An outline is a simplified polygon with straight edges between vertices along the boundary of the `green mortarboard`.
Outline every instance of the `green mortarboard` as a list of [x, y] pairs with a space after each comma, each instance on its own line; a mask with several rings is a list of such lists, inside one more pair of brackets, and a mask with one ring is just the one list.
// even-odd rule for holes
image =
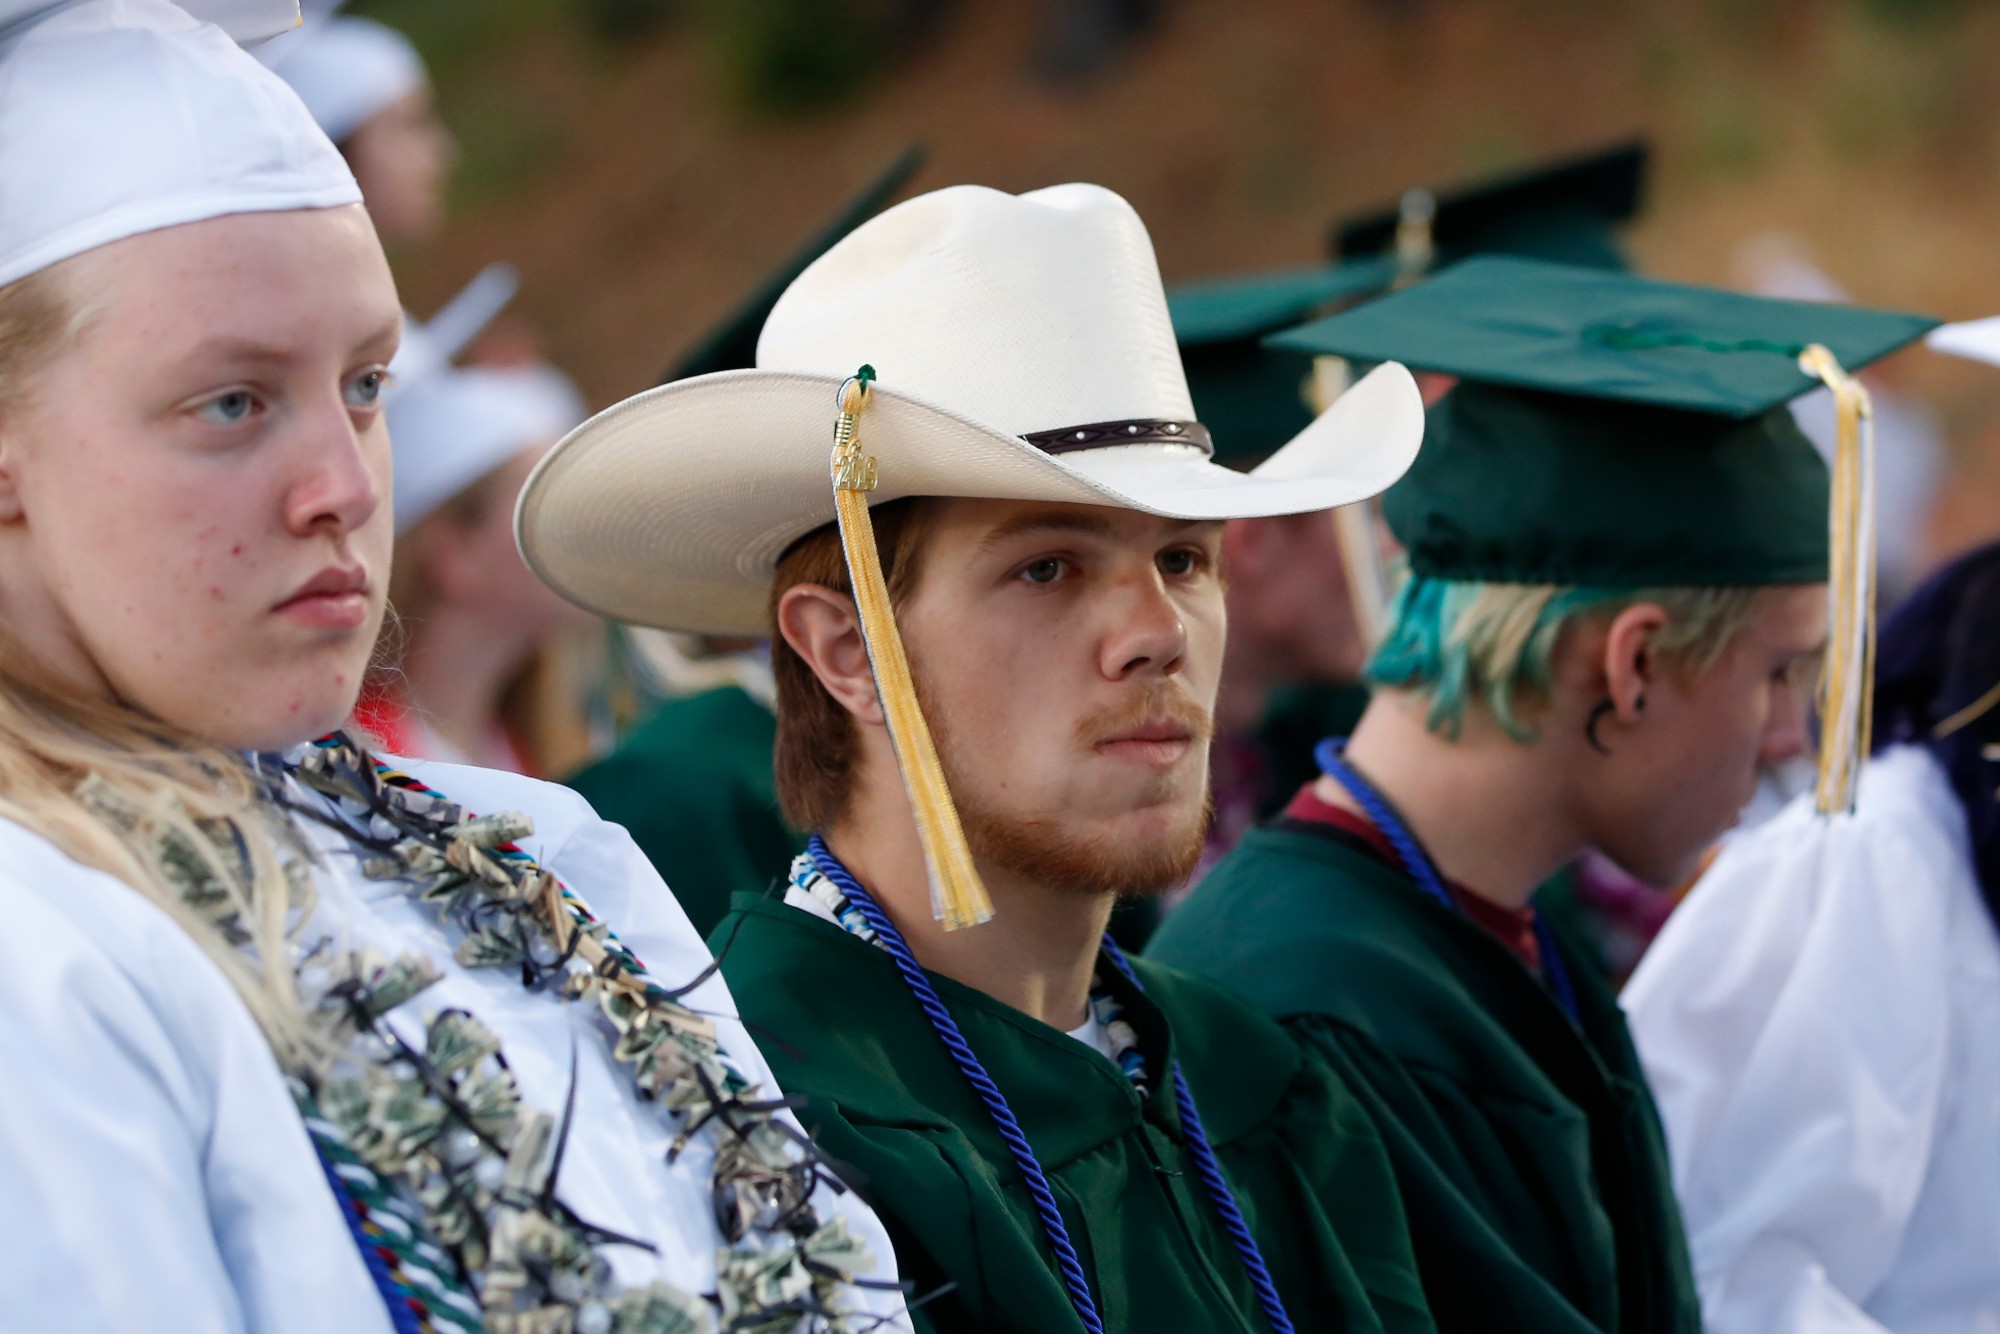
[[1642, 204], [1650, 148], [1642, 141], [1633, 142], [1434, 196], [1419, 191], [1397, 204], [1337, 225], [1330, 238], [1330, 251], [1342, 261], [1397, 252], [1408, 223], [1426, 224], [1426, 245], [1434, 251], [1428, 266], [1435, 269], [1476, 255], [1510, 255], [1623, 272], [1630, 267], [1616, 236], [1616, 227], [1635, 216]]
[[1169, 308], [1198, 418], [1211, 432], [1218, 462], [1244, 467], [1274, 453], [1306, 427], [1316, 415], [1309, 388], [1314, 358], [1308, 354], [1260, 346], [1264, 336], [1304, 321], [1334, 303], [1385, 290], [1397, 275], [1394, 260], [1379, 258], [1343, 265], [1324, 265], [1183, 284], [1168, 290]]
[[[1937, 321], [1920, 316], [1757, 297], [1526, 260], [1472, 259], [1392, 296], [1273, 337], [1274, 345], [1310, 353], [1400, 362], [1461, 380], [1431, 411], [1424, 445], [1408, 474], [1384, 495], [1383, 512], [1416, 573], [1444, 579], [1628, 589], [1831, 582], [1832, 637], [1823, 714], [1820, 809], [1851, 809], [1854, 773], [1867, 750], [1866, 683], [1872, 660], [1873, 447], [1866, 394], [1848, 374], [1924, 335]], [[1784, 406], [1820, 383], [1834, 388], [1842, 425], [1832, 474]]]
[[1781, 406], [1819, 384], [1796, 364], [1800, 348], [1821, 343], [1851, 372], [1913, 341], [1938, 324], [1931, 318], [1824, 303], [1780, 300], [1529, 260], [1493, 257], [1470, 260], [1387, 298], [1275, 335], [1268, 341], [1276, 347], [1376, 361], [1390, 360], [1480, 383], [1746, 420]]
[[914, 145], [904, 150], [882, 173], [852, 199], [781, 266], [737, 310], [695, 342], [661, 378], [662, 383], [720, 371], [754, 367], [757, 342], [768, 316], [784, 291], [812, 263], [855, 228], [881, 210], [922, 167], [926, 151]]
[[1169, 304], [1198, 417], [1211, 431], [1219, 460], [1240, 467], [1267, 457], [1312, 420], [1313, 355], [1290, 347], [1257, 346], [1260, 339], [1332, 307], [1379, 296], [1406, 278], [1475, 253], [1513, 254], [1622, 271], [1627, 268], [1612, 227], [1638, 210], [1647, 159], [1646, 145], [1634, 143], [1455, 192], [1438, 201], [1416, 191], [1435, 215], [1428, 218], [1422, 256], [1400, 254], [1396, 243], [1407, 213], [1401, 206], [1335, 227], [1335, 263], [1182, 284], [1169, 289]]

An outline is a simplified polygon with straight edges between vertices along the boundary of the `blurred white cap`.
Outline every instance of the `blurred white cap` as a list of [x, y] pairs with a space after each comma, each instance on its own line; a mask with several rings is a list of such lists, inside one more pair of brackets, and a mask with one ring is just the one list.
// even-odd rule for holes
[[2000, 366], [2000, 317], [1988, 317], [1941, 326], [1927, 336], [1926, 343], [1932, 350], [1963, 358]]
[[[235, 213], [329, 207], [360, 202], [359, 191], [345, 163], [290, 89], [236, 46], [227, 32], [164, 0], [92, 0], [41, 6], [1, 0], [0, 21], [14, 20], [0, 31], [0, 286], [86, 251], [143, 232]], [[224, 5], [240, 19], [255, 8], [270, 18], [270, 5]], [[256, 31], [264, 24], [239, 22], [239, 31]]]
[[337, 15], [308, 21], [296, 31], [271, 42], [261, 49], [258, 57], [294, 89], [328, 137], [339, 144], [385, 108], [425, 86], [428, 78], [422, 60], [407, 38], [392, 28], [365, 18]]
[[[248, 45], [261, 42], [298, 27], [301, 21], [300, 0], [178, 0], [178, 7], [198, 20], [218, 26], [233, 40]], [[0, 33], [14, 24], [64, 6], [67, 0], [0, 0]]]
[[551, 445], [583, 421], [589, 412], [570, 377], [548, 365], [530, 367], [445, 369], [393, 393], [386, 409], [394, 460], [394, 511], [396, 532], [403, 533], [459, 493], [527, 449]]

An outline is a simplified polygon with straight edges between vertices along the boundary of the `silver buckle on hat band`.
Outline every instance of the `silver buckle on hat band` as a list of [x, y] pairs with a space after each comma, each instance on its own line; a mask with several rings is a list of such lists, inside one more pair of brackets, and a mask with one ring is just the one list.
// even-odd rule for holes
[[1023, 440], [1051, 455], [1096, 448], [1133, 444], [1168, 443], [1194, 446], [1212, 458], [1213, 446], [1209, 430], [1199, 422], [1162, 419], [1129, 419], [1080, 425], [1022, 435]]

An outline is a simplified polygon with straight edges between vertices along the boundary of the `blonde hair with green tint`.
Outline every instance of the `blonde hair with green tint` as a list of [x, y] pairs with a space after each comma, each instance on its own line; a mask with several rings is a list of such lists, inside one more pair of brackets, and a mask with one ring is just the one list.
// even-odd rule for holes
[[1366, 666], [1366, 679], [1373, 685], [1410, 691], [1429, 699], [1428, 727], [1456, 739], [1475, 700], [1517, 741], [1533, 741], [1538, 734], [1526, 716], [1550, 699], [1554, 656], [1566, 630], [1592, 621], [1607, 622], [1635, 604], [1661, 605], [1669, 620], [1652, 644], [1668, 668], [1697, 676], [1713, 667], [1757, 613], [1768, 590], [1760, 587], [1623, 589], [1445, 580], [1410, 573], [1399, 586], [1383, 639]]

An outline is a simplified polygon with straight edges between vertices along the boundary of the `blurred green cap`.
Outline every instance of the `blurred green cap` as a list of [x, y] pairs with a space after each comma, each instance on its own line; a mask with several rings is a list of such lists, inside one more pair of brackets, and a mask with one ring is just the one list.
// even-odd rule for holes
[[1168, 289], [1168, 304], [1197, 416], [1210, 429], [1218, 462], [1244, 468], [1275, 452], [1311, 423], [1315, 415], [1309, 387], [1314, 358], [1309, 354], [1260, 346], [1265, 335], [1290, 327], [1333, 305], [1384, 291], [1397, 277], [1394, 259], [1379, 257], [1350, 264], [1324, 265], [1182, 284]]
[[1270, 339], [1280, 349], [1404, 364], [1457, 377], [1461, 383], [1431, 410], [1424, 446], [1410, 472], [1384, 496], [1384, 513], [1416, 572], [1448, 579], [1606, 587], [1737, 586], [1824, 581], [1828, 575], [1829, 483], [1826, 466], [1783, 405], [1821, 384], [1797, 360], [1809, 345], [1824, 345], [1849, 373], [1918, 338], [1937, 323], [1925, 317], [1817, 303], [1782, 301], [1535, 261], [1491, 258], [1466, 261], [1417, 286]]
[[756, 347], [762, 328], [782, 294], [803, 271], [845, 236], [884, 208], [920, 169], [927, 154], [919, 145], [906, 148], [884, 171], [852, 198], [759, 286], [733, 313], [700, 337], [661, 377], [661, 383], [727, 370], [750, 368], [755, 365]]
[[1394, 253], [1409, 224], [1422, 225], [1431, 252], [1426, 266], [1432, 270], [1477, 255], [1508, 255], [1625, 272], [1631, 267], [1615, 233], [1618, 226], [1631, 220], [1642, 206], [1650, 151], [1645, 141], [1634, 141], [1435, 195], [1421, 191], [1407, 193], [1401, 201], [1336, 225], [1329, 240], [1332, 254], [1341, 261]]
[[[1198, 416], [1213, 434], [1218, 462], [1245, 467], [1276, 451], [1312, 421], [1312, 354], [1295, 347], [1258, 345], [1262, 338], [1330, 309], [1381, 296], [1401, 280], [1476, 253], [1523, 255], [1622, 271], [1628, 267], [1613, 230], [1640, 208], [1648, 149], [1638, 141], [1459, 190], [1437, 201], [1421, 190], [1405, 196], [1404, 203], [1336, 226], [1334, 263], [1181, 284], [1168, 290], [1169, 305]], [[1401, 254], [1396, 244], [1411, 208], [1423, 210], [1425, 247], [1421, 256]]]

